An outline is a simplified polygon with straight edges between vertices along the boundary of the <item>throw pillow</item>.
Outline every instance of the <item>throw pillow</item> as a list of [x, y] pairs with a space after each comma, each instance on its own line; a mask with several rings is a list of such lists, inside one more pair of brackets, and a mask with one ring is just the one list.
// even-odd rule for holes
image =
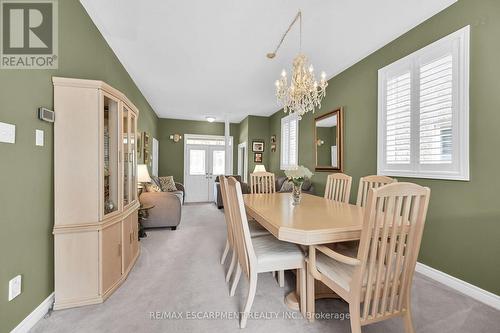
[[155, 184], [156, 185], [161, 188], [161, 185], [158, 177], [154, 176], [151, 176], [151, 183]]
[[177, 189], [172, 175], [167, 177], [159, 177], [160, 185], [162, 191], [165, 192], [172, 192], [177, 191]]
[[146, 183], [145, 186], [146, 192], [162, 192], [161, 188], [155, 184], [153, 183]]
[[293, 183], [291, 181], [285, 180], [282, 185], [280, 190], [278, 191], [281, 192], [292, 192], [293, 188]]

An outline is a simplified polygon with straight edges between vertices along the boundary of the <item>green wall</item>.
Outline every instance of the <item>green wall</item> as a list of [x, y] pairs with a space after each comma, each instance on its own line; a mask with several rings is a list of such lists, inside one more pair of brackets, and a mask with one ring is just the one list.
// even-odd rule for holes
[[[173, 176], [175, 181], [183, 183], [184, 161], [184, 134], [224, 135], [224, 123], [216, 122], [210, 123], [206, 121], [197, 121], [160, 118], [159, 123], [158, 137], [159, 143], [159, 176]], [[233, 147], [233, 172], [237, 173], [237, 144], [240, 136], [238, 124], [230, 124], [230, 133], [235, 143]], [[182, 140], [176, 143], [170, 139], [170, 135], [175, 133], [182, 134]]]
[[[498, 60], [500, 52], [500, 0], [461, 0], [330, 80], [323, 106], [316, 116], [343, 105], [345, 111], [344, 162], [345, 172], [353, 177], [352, 202], [357, 192], [358, 179], [362, 176], [376, 173], [377, 127], [377, 70], [467, 25], [471, 25], [470, 86], [470, 162], [471, 178], [470, 182], [420, 179], [410, 179], [398, 178], [402, 181], [414, 182], [432, 188], [431, 199], [419, 261], [492, 292], [500, 295], [500, 266], [498, 262], [500, 255], [500, 209], [498, 191], [500, 179], [497, 175], [500, 156], [495, 153], [500, 145], [498, 126], [500, 122], [500, 64]], [[313, 170], [312, 129], [313, 115], [306, 115], [300, 123], [299, 162]], [[327, 173], [316, 172], [313, 178], [318, 194], [323, 194]], [[279, 133], [279, 119], [284, 115], [281, 111], [271, 117], [270, 129]], [[271, 156], [272, 172], [279, 172], [279, 154]]]
[[[249, 155], [248, 158], [248, 172], [252, 173], [254, 169], [256, 164], [263, 164], [268, 171], [269, 169], [270, 143], [269, 124], [269, 117], [252, 116], [248, 116], [248, 143], [247, 145], [248, 149], [247, 151]], [[254, 163], [254, 155], [255, 154], [252, 150], [252, 145], [253, 141], [264, 141], [263, 163]]]
[[[247, 142], [248, 166], [248, 174], [252, 173], [256, 164], [263, 164], [267, 170], [270, 168], [270, 138], [269, 117], [253, 116], [251, 115], [247, 117], [239, 124], [240, 128], [240, 132], [238, 144]], [[253, 141], [264, 141], [263, 163], [254, 163], [254, 152], [252, 151]]]
[[[125, 93], [140, 111], [139, 130], [148, 132], [157, 137], [158, 119], [147, 102], [77, 0], [59, 1], [59, 70], [0, 70], [0, 121], [16, 125], [16, 144], [0, 143], [0, 176], [2, 187], [0, 194], [0, 216], [1, 220], [0, 243], [0, 332], [8, 332], [13, 328], [41, 303], [53, 290], [53, 239], [52, 234], [53, 218], [53, 128], [51, 124], [36, 119], [36, 110], [38, 106], [53, 107], [53, 91], [51, 76], [57, 76], [96, 79], [103, 80]], [[18, 274], [23, 275], [22, 294], [12, 301], [7, 303], [8, 281]], [[45, 130], [45, 147], [35, 147], [34, 136], [35, 129]]]

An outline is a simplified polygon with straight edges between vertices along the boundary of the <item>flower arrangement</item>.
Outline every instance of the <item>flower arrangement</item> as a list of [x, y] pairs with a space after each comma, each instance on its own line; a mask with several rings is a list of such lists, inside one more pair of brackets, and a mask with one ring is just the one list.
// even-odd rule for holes
[[299, 166], [298, 168], [290, 170], [286, 170], [285, 172], [286, 178], [287, 176], [288, 181], [292, 182], [295, 186], [298, 186], [302, 184], [306, 179], [310, 179], [313, 175], [313, 174], [308, 168], [303, 166]]
[[299, 166], [298, 168], [290, 170], [285, 171], [285, 174], [289, 182], [293, 182], [292, 197], [293, 201], [293, 205], [298, 205], [301, 200], [301, 190], [303, 182], [307, 179], [311, 178], [313, 175], [311, 171], [307, 168], [303, 166]]

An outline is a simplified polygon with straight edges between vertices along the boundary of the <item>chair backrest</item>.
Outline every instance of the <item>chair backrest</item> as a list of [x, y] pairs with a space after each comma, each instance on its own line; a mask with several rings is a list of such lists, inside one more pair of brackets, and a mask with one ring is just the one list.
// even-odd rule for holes
[[251, 272], [253, 272], [256, 268], [256, 257], [251, 239], [241, 188], [240, 183], [231, 177], [228, 179], [224, 179], [226, 186], [229, 211], [231, 211], [231, 218], [233, 230], [235, 249], [237, 253], [239, 265], [244, 273], [249, 277]]
[[276, 192], [275, 185], [275, 174], [268, 172], [257, 172], [250, 174], [250, 193], [255, 194], [261, 194], [274, 193]]
[[[358, 254], [361, 264], [356, 267], [351, 284], [351, 291], [355, 293], [360, 292], [360, 301], [363, 305], [361, 316], [361, 322], [375, 318], [389, 317], [406, 309], [409, 304], [411, 285], [421, 242], [430, 194], [429, 188], [410, 183], [394, 183], [379, 188], [369, 190]], [[362, 286], [366, 285], [365, 291]]]
[[227, 228], [227, 237], [228, 241], [233, 249], [234, 249], [234, 240], [232, 222], [231, 212], [229, 208], [228, 209], [227, 187], [227, 180], [225, 176], [218, 176], [220, 185], [221, 194], [224, 210], [224, 215]]
[[324, 197], [331, 200], [346, 203], [348, 203], [350, 195], [352, 181], [352, 177], [342, 173], [336, 173], [328, 175], [327, 180]]
[[397, 182], [397, 179], [392, 178], [385, 176], [372, 175], [370, 176], [361, 177], [359, 183], [357, 199], [356, 205], [364, 207], [366, 204], [368, 193], [371, 188], [375, 189], [381, 186]]

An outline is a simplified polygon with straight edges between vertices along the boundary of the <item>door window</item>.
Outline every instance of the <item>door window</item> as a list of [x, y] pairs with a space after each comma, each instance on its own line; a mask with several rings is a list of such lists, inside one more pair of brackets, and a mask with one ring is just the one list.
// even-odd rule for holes
[[206, 159], [205, 150], [200, 150], [193, 149], [189, 150], [189, 152], [190, 156], [189, 157], [189, 169], [190, 175], [205, 175], [206, 173]]
[[221, 175], [225, 174], [225, 151], [218, 150], [214, 150], [212, 156], [213, 160], [212, 167], [212, 174], [215, 175]]

